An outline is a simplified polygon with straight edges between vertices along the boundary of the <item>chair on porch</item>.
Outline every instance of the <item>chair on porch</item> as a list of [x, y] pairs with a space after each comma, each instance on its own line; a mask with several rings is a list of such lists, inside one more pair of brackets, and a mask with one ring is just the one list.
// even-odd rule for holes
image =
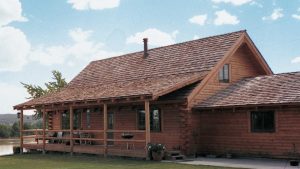
[[[87, 138], [92, 138], [92, 135], [89, 133], [79, 133], [80, 138], [89, 139]], [[92, 145], [92, 141], [90, 140], [80, 140], [80, 144], [85, 144], [86, 145], [87, 144]]]
[[63, 132], [57, 132], [57, 143], [62, 144], [63, 142]]

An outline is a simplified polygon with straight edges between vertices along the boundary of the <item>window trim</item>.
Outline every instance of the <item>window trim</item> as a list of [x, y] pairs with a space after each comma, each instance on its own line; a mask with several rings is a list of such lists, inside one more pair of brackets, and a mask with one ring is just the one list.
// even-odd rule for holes
[[[231, 78], [230, 74], [231, 76], [231, 70], [230, 69], [231, 67], [229, 63], [225, 64], [224, 64], [220, 70], [219, 69], [218, 76], [219, 82], [224, 83], [229, 83]], [[228, 66], [228, 79], [223, 78], [225, 77], [225, 65]], [[221, 72], [222, 74], [222, 79], [220, 76]]]
[[[275, 110], [256, 110], [254, 111], [249, 111], [250, 117], [250, 132], [253, 133], [275, 133], [277, 128], [277, 117], [276, 113], [277, 114]], [[258, 129], [260, 130], [254, 129], [253, 118], [253, 113], [257, 112], [255, 113], [260, 112], [266, 113], [270, 112], [268, 113], [272, 112], [273, 114], [273, 129], [269, 130], [265, 129]]]

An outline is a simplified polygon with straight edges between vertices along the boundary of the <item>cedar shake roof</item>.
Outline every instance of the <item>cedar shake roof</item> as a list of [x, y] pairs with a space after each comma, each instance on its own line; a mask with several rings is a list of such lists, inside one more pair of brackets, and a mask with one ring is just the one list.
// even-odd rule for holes
[[[143, 51], [91, 62], [88, 66], [75, 77], [65, 88], [58, 92], [46, 95], [40, 98], [34, 99], [19, 105], [15, 106], [15, 108], [23, 106], [30, 106], [68, 102], [75, 101], [104, 99], [134, 96], [140, 96], [144, 95], [156, 98], [203, 79], [209, 72], [226, 54], [230, 49], [246, 31], [239, 31], [230, 33], [181, 43], [147, 50], [149, 55], [145, 58], [143, 56]], [[149, 42], [151, 45], [151, 38]]]
[[240, 81], [230, 86], [226, 89], [219, 92], [201, 103], [194, 108], [205, 108], [227, 107], [236, 106], [262, 105], [275, 104], [300, 104], [300, 72], [295, 72], [291, 73], [285, 73], [272, 75], [260, 76], [253, 78], [248, 78]]

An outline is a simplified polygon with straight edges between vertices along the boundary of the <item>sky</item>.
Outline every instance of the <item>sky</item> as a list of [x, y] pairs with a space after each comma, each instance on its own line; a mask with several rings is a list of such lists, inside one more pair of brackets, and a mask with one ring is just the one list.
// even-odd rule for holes
[[248, 33], [272, 69], [276, 73], [300, 71], [300, 0], [177, 0], [72, 0], [0, 0], [0, 114], [15, 113], [12, 106], [27, 100], [29, 96], [19, 82], [41, 85], [51, 80], [51, 70], [59, 70], [69, 82], [77, 74], [91, 61], [143, 50], [142, 38], [148, 37], [150, 48], [172, 44], [224, 33], [247, 29]]

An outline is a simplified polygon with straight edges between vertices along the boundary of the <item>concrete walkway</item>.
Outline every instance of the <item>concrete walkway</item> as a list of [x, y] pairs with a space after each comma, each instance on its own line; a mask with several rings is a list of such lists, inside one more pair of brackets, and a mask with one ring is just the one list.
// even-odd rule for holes
[[197, 158], [193, 159], [190, 159], [186, 161], [178, 162], [179, 163], [185, 164], [200, 165], [219, 166], [226, 167], [240, 168], [259, 169], [300, 169], [300, 167], [299, 166], [295, 167], [290, 166], [288, 160], [267, 159], [235, 159], [217, 158]]

